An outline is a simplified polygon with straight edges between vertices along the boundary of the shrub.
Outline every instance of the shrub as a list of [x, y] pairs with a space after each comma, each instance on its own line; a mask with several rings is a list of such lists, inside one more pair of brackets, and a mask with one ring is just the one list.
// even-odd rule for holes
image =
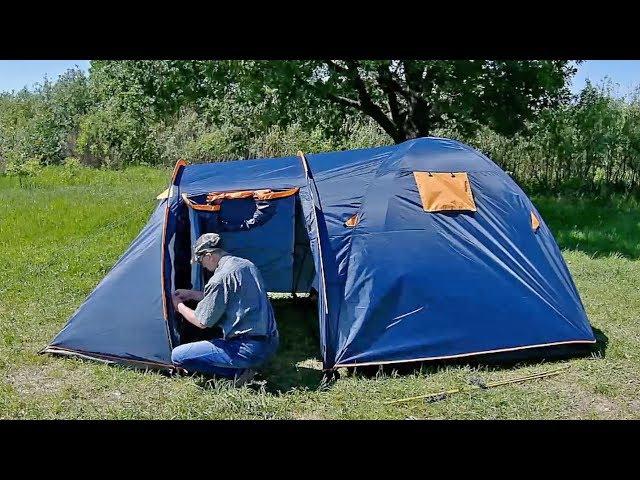
[[109, 168], [121, 168], [128, 165], [157, 163], [155, 154], [156, 150], [150, 137], [151, 133], [145, 122], [133, 117], [133, 115], [125, 111], [119, 111], [115, 105], [108, 105], [104, 108], [97, 109], [84, 117], [80, 123], [76, 146], [77, 151], [83, 164], [91, 166], [103, 166]]
[[288, 127], [273, 126], [264, 133], [251, 139], [248, 148], [250, 158], [269, 158], [287, 156], [295, 156], [299, 150], [308, 153], [312, 153], [333, 150], [335, 145], [332, 140], [324, 137], [321, 131], [317, 128], [311, 131], [304, 131], [298, 124], [294, 124]]
[[6, 168], [6, 175], [13, 177], [18, 177], [20, 188], [28, 188], [33, 186], [33, 178], [37, 176], [42, 170], [41, 159], [37, 158], [33, 158], [21, 163], [13, 162], [8, 164]]
[[393, 141], [379, 126], [372, 121], [361, 121], [359, 122], [349, 122], [343, 129], [341, 135], [343, 138], [340, 144], [341, 149], [349, 150], [350, 149], [367, 148], [388, 145], [392, 145]]
[[0, 157], [4, 157], [7, 162], [23, 162], [39, 157], [42, 164], [58, 164], [73, 151], [74, 135], [77, 130], [79, 121], [88, 110], [91, 101], [84, 72], [72, 69], [62, 75], [55, 83], [46, 79], [32, 92], [24, 89], [14, 94], [5, 94], [0, 97]]

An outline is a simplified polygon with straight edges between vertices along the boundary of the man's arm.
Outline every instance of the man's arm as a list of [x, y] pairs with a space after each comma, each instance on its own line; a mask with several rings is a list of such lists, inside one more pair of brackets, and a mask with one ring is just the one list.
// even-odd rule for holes
[[222, 317], [225, 311], [227, 299], [225, 282], [221, 282], [212, 286], [208, 285], [205, 289], [205, 293], [194, 291], [186, 291], [189, 292], [195, 292], [198, 296], [200, 301], [194, 311], [183, 303], [186, 299], [182, 296], [184, 291], [175, 290], [173, 300], [175, 309], [190, 323], [199, 328], [202, 329], [214, 326]]
[[200, 323], [196, 317], [194, 310], [188, 307], [183, 303], [178, 303], [177, 310], [183, 317], [186, 320], [190, 323], [199, 328], [202, 329], [206, 328], [206, 326]]

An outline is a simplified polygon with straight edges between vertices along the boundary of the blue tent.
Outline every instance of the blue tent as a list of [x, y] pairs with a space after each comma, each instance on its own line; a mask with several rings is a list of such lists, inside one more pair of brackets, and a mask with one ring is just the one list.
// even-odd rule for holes
[[199, 235], [209, 231], [222, 232], [227, 251], [252, 260], [260, 269], [270, 292], [318, 292], [320, 347], [325, 370], [339, 367], [452, 358], [570, 344], [595, 343], [594, 336], [578, 293], [553, 236], [536, 208], [513, 180], [486, 156], [459, 142], [441, 138], [422, 138], [391, 146], [290, 157], [192, 165], [178, 161], [167, 191], [139, 236], [44, 351], [141, 366], [171, 368], [170, 349], [188, 340], [188, 333], [169, 303], [174, 288], [201, 287], [207, 274], [189, 263], [191, 245]]

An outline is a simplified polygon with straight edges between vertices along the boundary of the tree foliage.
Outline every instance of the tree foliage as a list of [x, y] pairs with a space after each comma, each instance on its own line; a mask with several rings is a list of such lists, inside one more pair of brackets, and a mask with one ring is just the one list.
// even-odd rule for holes
[[429, 134], [438, 128], [453, 127], [468, 134], [485, 125], [500, 133], [512, 134], [524, 127], [526, 121], [539, 112], [568, 98], [566, 81], [576, 70], [569, 61], [486, 61], [473, 60], [441, 61], [389, 60], [385, 61], [329, 60], [296, 61], [158, 61], [92, 62], [92, 74], [98, 98], [108, 101], [120, 99], [122, 107], [144, 115], [151, 113], [160, 118], [174, 114], [186, 106], [204, 114], [213, 122], [246, 120], [249, 115], [259, 127], [282, 126], [298, 123], [306, 127], [320, 127], [336, 135], [346, 117], [370, 117], [396, 142]]
[[421, 136], [428, 136], [437, 128], [447, 127], [470, 133], [485, 125], [502, 134], [512, 134], [522, 129], [527, 121], [544, 109], [556, 105], [570, 96], [565, 81], [576, 72], [573, 64], [566, 61], [481, 61], [477, 60], [435, 61], [391, 60], [380, 61], [334, 60], [315, 60], [311, 61], [243, 61], [235, 80], [239, 89], [254, 99], [275, 88], [274, 100], [281, 118], [286, 116], [287, 109], [297, 112], [304, 111], [306, 119], [330, 112], [326, 108], [327, 101], [334, 106], [333, 113], [341, 110], [352, 111], [370, 117], [396, 142]]
[[569, 97], [566, 84], [575, 67], [566, 61], [365, 61], [347, 60], [271, 61], [92, 61], [89, 75], [73, 69], [54, 82], [46, 80], [34, 89], [0, 94], [0, 171], [23, 178], [25, 186], [38, 165], [65, 163], [117, 168], [131, 164], [172, 165], [179, 157], [194, 162], [291, 155], [299, 149], [310, 152], [377, 146], [431, 134], [456, 138], [481, 149], [525, 185], [554, 190], [577, 184], [589, 189], [614, 187], [629, 190], [637, 188], [640, 177], [640, 96], [616, 99], [610, 86], [588, 86], [577, 96]]

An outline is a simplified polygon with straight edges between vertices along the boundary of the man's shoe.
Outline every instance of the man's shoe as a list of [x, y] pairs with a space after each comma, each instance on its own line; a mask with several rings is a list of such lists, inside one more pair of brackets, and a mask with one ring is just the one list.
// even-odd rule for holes
[[234, 387], [240, 387], [244, 385], [252, 380], [256, 373], [255, 370], [251, 369], [246, 369], [240, 374], [235, 376], [234, 379]]

